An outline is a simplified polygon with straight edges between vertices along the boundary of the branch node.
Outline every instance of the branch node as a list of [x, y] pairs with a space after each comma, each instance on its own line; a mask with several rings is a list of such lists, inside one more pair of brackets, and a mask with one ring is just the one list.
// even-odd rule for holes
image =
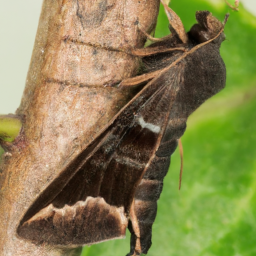
[[19, 134], [22, 127], [22, 123], [19, 117], [18, 117], [14, 115], [11, 114], [7, 115], [0, 115], [0, 144], [6, 143], [10, 143], [14, 141]]

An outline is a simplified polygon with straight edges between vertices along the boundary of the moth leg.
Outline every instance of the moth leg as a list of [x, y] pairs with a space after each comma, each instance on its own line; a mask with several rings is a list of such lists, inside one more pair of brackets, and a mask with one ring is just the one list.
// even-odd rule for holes
[[147, 82], [151, 80], [157, 76], [160, 72], [159, 70], [152, 72], [141, 75], [135, 77], [129, 78], [122, 80], [118, 87], [134, 87], [142, 84], [143, 83]]
[[182, 47], [168, 48], [160, 46], [157, 47], [149, 47], [137, 49], [135, 49], [131, 51], [131, 54], [135, 56], [144, 57], [160, 53], [175, 51], [180, 51], [184, 52], [188, 50], [186, 48], [181, 46]]
[[130, 247], [130, 253], [129, 253], [125, 256], [133, 256], [140, 255], [142, 252], [140, 237], [140, 229], [137, 217], [135, 212], [134, 205], [134, 200], [133, 202], [130, 209], [130, 220], [128, 226], [129, 230], [131, 234]]
[[181, 140], [181, 138], [178, 139], [179, 150], [181, 163], [180, 166], [180, 172], [179, 187], [179, 191], [181, 188], [182, 177], [183, 171], [183, 148]]
[[162, 38], [156, 38], [147, 33], [142, 27], [138, 25], [138, 29], [147, 37], [147, 39], [153, 42], [160, 42], [165, 40], [171, 37], [173, 36], [171, 34], [166, 36]]
[[225, 1], [226, 3], [232, 10], [239, 11], [239, 7], [238, 9], [239, 5], [239, 0], [237, 0], [235, 1], [235, 5], [233, 6], [226, 0]]
[[[129, 78], [123, 79], [120, 83], [114, 84], [115, 87], [119, 88], [132, 87], [136, 87], [144, 83], [148, 82], [158, 75], [159, 73], [159, 71], [153, 71], [155, 72], [148, 73], [141, 75]], [[106, 87], [113, 86], [114, 85], [107, 84], [105, 84], [104, 87]]]
[[169, 21], [170, 27], [170, 31], [171, 29], [172, 34], [177, 34], [181, 41], [186, 44], [188, 41], [188, 37], [182, 22], [178, 15], [167, 5], [161, 0], [161, 1], [163, 5], [167, 16]]

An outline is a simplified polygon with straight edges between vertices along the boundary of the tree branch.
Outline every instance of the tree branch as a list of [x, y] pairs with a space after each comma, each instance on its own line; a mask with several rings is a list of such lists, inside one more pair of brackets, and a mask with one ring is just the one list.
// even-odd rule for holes
[[159, 4], [159, 0], [136, 1], [132, 0], [99, 0], [95, 1], [87, 0], [44, 0], [33, 53], [21, 104], [17, 112], [18, 117], [22, 118], [22, 133], [16, 138], [17, 142], [4, 155], [0, 180], [0, 241], [1, 255], [31, 256], [35, 255], [40, 256], [79, 255], [80, 249], [65, 248], [61, 249], [45, 244], [34, 244], [17, 236], [16, 230], [27, 209], [38, 198], [40, 194], [79, 153], [83, 147], [92, 141], [95, 136], [106, 124], [135, 93], [131, 89], [121, 90], [117, 88], [104, 86], [117, 84], [124, 79], [137, 74], [140, 63], [139, 58], [126, 53], [131, 49], [144, 47], [145, 37], [137, 28], [138, 20], [148, 33], [155, 27]]

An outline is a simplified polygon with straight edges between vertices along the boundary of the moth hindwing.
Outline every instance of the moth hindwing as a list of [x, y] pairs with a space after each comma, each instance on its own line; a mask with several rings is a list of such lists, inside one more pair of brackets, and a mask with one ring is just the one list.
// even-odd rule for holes
[[164, 5], [165, 10], [170, 21], [170, 29], [173, 34], [143, 49], [134, 50], [133, 53], [142, 59], [144, 74], [122, 81], [121, 86], [131, 86], [144, 85], [141, 90], [108, 124], [89, 145], [84, 148], [81, 152], [52, 182], [27, 211], [20, 224], [17, 231], [20, 236], [38, 243], [46, 243], [61, 246], [77, 246], [96, 243], [125, 236], [127, 226], [131, 233], [131, 249], [129, 255], [139, 255], [147, 252], [151, 245], [152, 226], [156, 216], [157, 202], [162, 190], [163, 180], [168, 170], [171, 155], [177, 147], [177, 141], [185, 131], [187, 117], [207, 99], [215, 94], [225, 86], [225, 66], [219, 54], [219, 47], [224, 38], [223, 24], [206, 11], [196, 12], [197, 22], [187, 34], [178, 17], [168, 6]]

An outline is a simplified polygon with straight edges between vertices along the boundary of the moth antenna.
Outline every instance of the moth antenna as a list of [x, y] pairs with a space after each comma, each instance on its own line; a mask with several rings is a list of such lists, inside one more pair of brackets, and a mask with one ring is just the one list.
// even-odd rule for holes
[[170, 5], [168, 4], [172, 1], [170, 0], [163, 0], [166, 5]]
[[223, 23], [222, 23], [225, 28], [225, 26], [229, 18], [230, 14], [227, 13], [225, 16]]
[[165, 4], [164, 0], [161, 0], [162, 5], [163, 4], [165, 11], [165, 12], [168, 18], [170, 26], [171, 26], [171, 30], [172, 34], [173, 32], [177, 34], [182, 42], [186, 44], [188, 41], [188, 37], [182, 22], [178, 15], [170, 8], [169, 8], [167, 4]]
[[181, 188], [182, 177], [183, 171], [183, 149], [181, 139], [178, 139], [179, 150], [181, 162], [180, 169], [179, 184], [179, 191]]
[[238, 9], [239, 5], [239, 0], [235, 0], [235, 3], [233, 7], [227, 0], [225, 0], [226, 3], [232, 10], [239, 11], [239, 7]]

